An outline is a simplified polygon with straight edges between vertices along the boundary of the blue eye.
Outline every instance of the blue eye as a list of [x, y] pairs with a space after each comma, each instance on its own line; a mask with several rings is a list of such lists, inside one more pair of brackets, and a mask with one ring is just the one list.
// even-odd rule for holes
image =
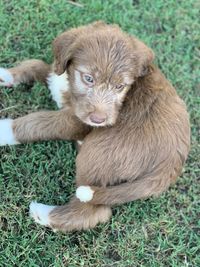
[[83, 74], [83, 78], [84, 82], [85, 82], [89, 85], [93, 85], [94, 84], [94, 80], [92, 76], [88, 74]]
[[118, 84], [120, 85], [116, 85], [115, 88], [120, 91], [120, 90], [124, 89], [125, 85], [126, 84]]

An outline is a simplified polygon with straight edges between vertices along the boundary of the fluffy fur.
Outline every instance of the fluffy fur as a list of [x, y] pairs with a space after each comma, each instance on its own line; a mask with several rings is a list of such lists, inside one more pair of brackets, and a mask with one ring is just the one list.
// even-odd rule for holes
[[[57, 111], [46, 111], [34, 113], [14, 120], [12, 127], [15, 140], [21, 143], [42, 140], [51, 140], [55, 139], [83, 141], [76, 160], [76, 181], [77, 189], [76, 194], [66, 205], [49, 209], [40, 204], [32, 204], [30, 208], [32, 215], [37, 222], [62, 231], [68, 231], [92, 228], [99, 222], [106, 222], [111, 217], [111, 206], [158, 195], [164, 191], [173, 183], [180, 174], [189, 152], [190, 140], [190, 131], [188, 114], [184, 102], [180, 99], [175, 90], [156, 66], [152, 63], [154, 55], [151, 49], [138, 39], [123, 32], [115, 25], [107, 25], [101, 21], [92, 24], [67, 31], [57, 37], [53, 43], [54, 61], [51, 67], [42, 61], [32, 60], [23, 62], [18, 66], [8, 70], [13, 76], [16, 83], [37, 81], [48, 82], [54, 98], [62, 109]], [[0, 78], [4, 81], [4, 76]]]

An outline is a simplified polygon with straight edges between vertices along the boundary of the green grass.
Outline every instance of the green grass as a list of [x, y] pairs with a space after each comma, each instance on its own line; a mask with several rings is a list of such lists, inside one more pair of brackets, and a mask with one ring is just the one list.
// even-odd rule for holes
[[[69, 200], [74, 191], [75, 162], [75, 151], [71, 142], [49, 142], [0, 148], [0, 267], [58, 267], [67, 266], [72, 267], [79, 266], [110, 267], [135, 267], [139, 266], [154, 267], [178, 266], [183, 267], [200, 266], [200, 258], [198, 252], [200, 248], [198, 213], [200, 212], [199, 204], [200, 150], [200, 114], [199, 57], [200, 53], [199, 24], [199, 1], [190, 0], [186, 1], [144, 0], [139, 1], [117, 0], [107, 1], [79, 0], [83, 7], [77, 7], [63, 0], [56, 1], [44, 0], [39, 1], [28, 0], [0, 0], [0, 65], [4, 67], [13, 66], [14, 62], [27, 58], [41, 58], [48, 62], [52, 61], [51, 42], [54, 37], [68, 28], [102, 19], [110, 23], [117, 23], [125, 30], [143, 39], [156, 52], [156, 62], [171, 81], [187, 104], [190, 113], [192, 133], [192, 148], [184, 172], [175, 185], [159, 198], [133, 202], [114, 209], [114, 215], [109, 223], [97, 226], [94, 230], [67, 234], [55, 233], [34, 223], [28, 216], [28, 206], [31, 200], [35, 199], [42, 202], [52, 204], [62, 204]], [[19, 86], [15, 89], [0, 88], [0, 117], [16, 117], [29, 112], [44, 109], [56, 109], [55, 104], [51, 100], [48, 92], [45, 87], [35, 83], [33, 88], [25, 86]]]

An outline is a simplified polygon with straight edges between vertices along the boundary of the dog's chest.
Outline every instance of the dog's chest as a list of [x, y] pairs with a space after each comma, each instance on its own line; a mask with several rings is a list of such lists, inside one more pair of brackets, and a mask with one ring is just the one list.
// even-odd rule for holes
[[59, 108], [61, 108], [65, 105], [66, 107], [66, 96], [69, 91], [69, 86], [68, 77], [67, 73], [63, 73], [62, 75], [57, 75], [57, 74], [53, 72], [51, 73], [50, 73], [47, 79], [47, 83], [53, 99], [56, 103]]

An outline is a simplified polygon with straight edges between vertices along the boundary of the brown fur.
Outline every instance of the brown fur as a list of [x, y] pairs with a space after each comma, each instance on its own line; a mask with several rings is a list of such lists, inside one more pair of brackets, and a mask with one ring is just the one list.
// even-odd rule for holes
[[[109, 26], [100, 22], [93, 24], [68, 31], [57, 37], [53, 44], [54, 48], [55, 60], [52, 67], [57, 74], [68, 72], [70, 87], [70, 94], [66, 94], [67, 107], [59, 111], [42, 112], [31, 114], [15, 120], [14, 125], [14, 132], [17, 140], [24, 142], [52, 139], [64, 139], [75, 140], [80, 139], [84, 141], [76, 160], [76, 180], [77, 186], [88, 185], [95, 191], [93, 199], [87, 203], [82, 203], [74, 197], [67, 205], [54, 209], [51, 213], [51, 227], [65, 231], [85, 229], [93, 227], [99, 222], [107, 221], [111, 215], [110, 206], [152, 196], [156, 196], [164, 191], [174, 182], [181, 171], [188, 154], [190, 143], [190, 130], [188, 116], [184, 102], [179, 98], [175, 90], [157, 67], [152, 64], [153, 52], [139, 40], [124, 33], [116, 26]], [[75, 81], [75, 71], [80, 65], [87, 68], [97, 81], [90, 95], [81, 93]], [[91, 127], [87, 122], [89, 114], [100, 114], [107, 116], [106, 126], [102, 127]], [[116, 92], [116, 85], [121, 84], [126, 80], [126, 85], [122, 92]], [[42, 77], [46, 77], [50, 69], [45, 65]]]
[[92, 205], [89, 203], [82, 203], [75, 197], [71, 199], [71, 200], [67, 205], [61, 206], [54, 209], [50, 216], [51, 226], [54, 229], [64, 231], [69, 231], [87, 229], [95, 227], [97, 223], [103, 223], [109, 220], [112, 214], [111, 209], [109, 206], [101, 205]]
[[31, 59], [33, 60], [27, 60], [22, 62], [16, 67], [10, 68], [9, 70], [12, 74], [13, 75], [15, 84], [24, 83], [31, 83], [35, 81], [46, 83], [46, 78], [48, 75], [51, 69], [51, 67], [47, 64], [41, 60]]

